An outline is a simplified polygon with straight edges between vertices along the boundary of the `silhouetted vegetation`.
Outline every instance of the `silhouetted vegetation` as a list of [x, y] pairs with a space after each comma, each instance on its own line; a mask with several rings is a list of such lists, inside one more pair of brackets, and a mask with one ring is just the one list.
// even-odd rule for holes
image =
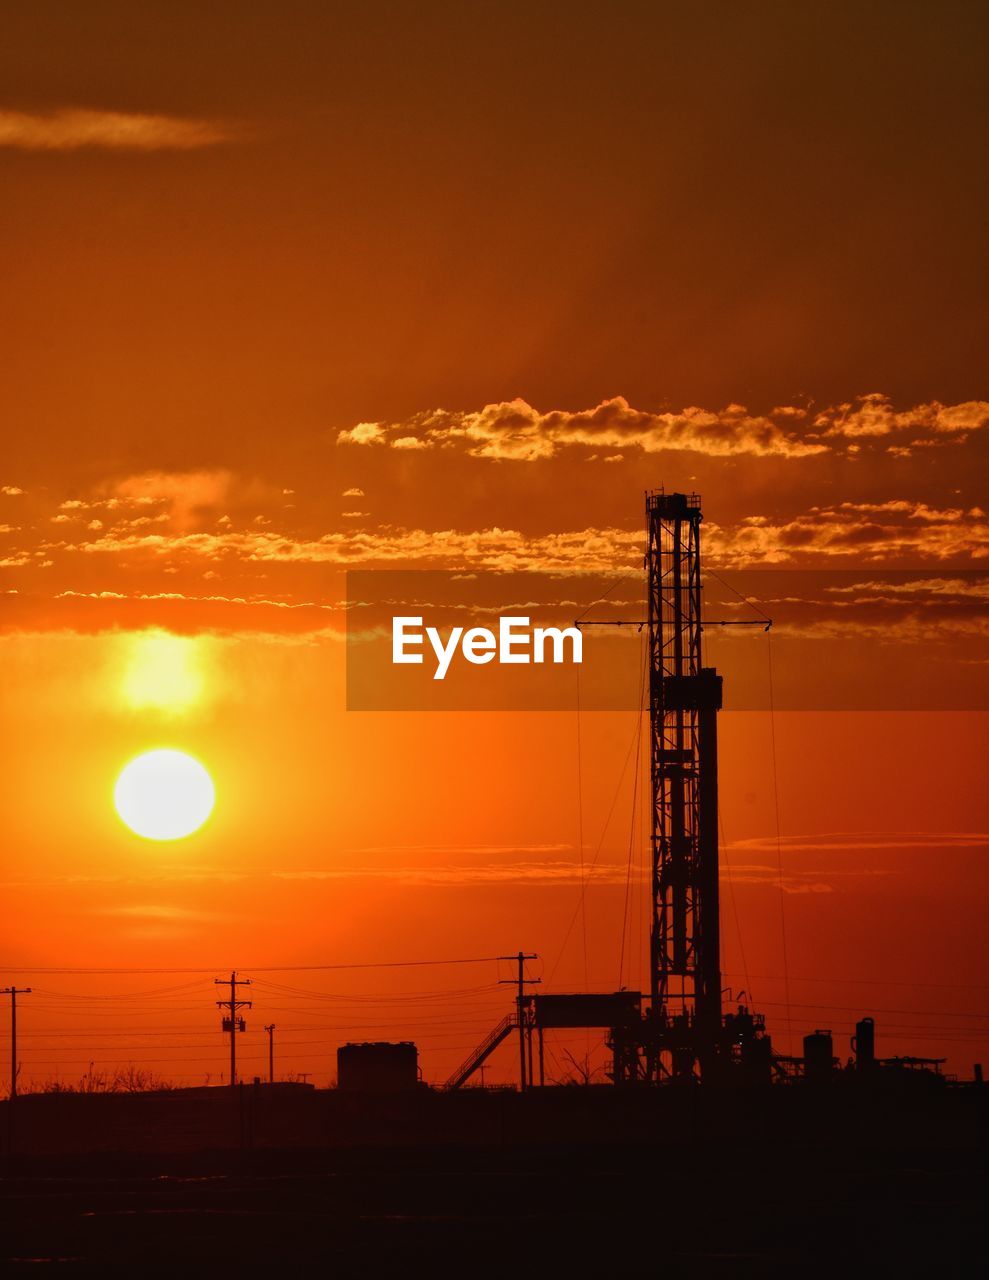
[[49, 1080], [29, 1091], [47, 1094], [126, 1094], [169, 1091], [176, 1087], [173, 1083], [150, 1071], [130, 1065], [107, 1071], [95, 1071], [91, 1069], [74, 1083], [58, 1079]]

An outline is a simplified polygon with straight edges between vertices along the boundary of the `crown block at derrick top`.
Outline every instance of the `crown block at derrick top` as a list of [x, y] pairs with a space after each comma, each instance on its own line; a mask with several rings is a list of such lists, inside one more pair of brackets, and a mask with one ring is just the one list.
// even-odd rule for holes
[[700, 495], [696, 494], [666, 493], [662, 490], [646, 493], [647, 512], [651, 513], [655, 512], [661, 519], [677, 519], [702, 518]]

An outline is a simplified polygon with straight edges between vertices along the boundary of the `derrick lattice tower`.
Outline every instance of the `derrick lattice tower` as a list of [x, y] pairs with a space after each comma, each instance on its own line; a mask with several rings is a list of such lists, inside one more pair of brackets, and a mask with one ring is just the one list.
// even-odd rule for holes
[[645, 1055], [648, 1076], [689, 1074], [712, 1069], [722, 1035], [719, 918], [717, 714], [722, 705], [722, 682], [715, 669], [702, 666], [700, 531], [702, 516], [699, 496], [660, 492], [647, 494], [648, 687], [650, 738], [652, 888], [650, 967], [652, 1020], [657, 1033]]

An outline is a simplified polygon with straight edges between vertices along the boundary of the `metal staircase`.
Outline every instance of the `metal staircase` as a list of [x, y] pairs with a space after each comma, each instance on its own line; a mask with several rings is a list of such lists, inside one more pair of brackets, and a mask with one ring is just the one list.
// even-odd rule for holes
[[460, 1088], [481, 1066], [491, 1054], [518, 1025], [518, 1013], [514, 1011], [503, 1019], [473, 1051], [444, 1085], [446, 1092]]

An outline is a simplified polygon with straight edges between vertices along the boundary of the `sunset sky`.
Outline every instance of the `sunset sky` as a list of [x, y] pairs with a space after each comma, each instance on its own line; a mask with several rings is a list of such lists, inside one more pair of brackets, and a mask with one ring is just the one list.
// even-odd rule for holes
[[[345, 694], [347, 569], [553, 573], [559, 615], [572, 618], [622, 578], [613, 606], [636, 617], [645, 488], [699, 491], [717, 616], [756, 594], [775, 631], [709, 632], [708, 656], [727, 678], [721, 733], [725, 982], [748, 991], [784, 1052], [812, 1027], [833, 1027], [840, 1057], [856, 1015], [875, 1013], [881, 1054], [938, 1054], [964, 1074], [988, 1050], [989, 978], [985, 963], [989, 571], [985, 9], [966, 3], [538, 3], [42, 3], [0, 6], [0, 262], [0, 655], [2, 930], [0, 985], [34, 986], [19, 1008], [24, 1084], [131, 1061], [177, 1081], [218, 1080], [226, 1065], [212, 981], [235, 966], [255, 979], [244, 1070], [262, 1071], [262, 1023], [280, 1025], [280, 1067], [328, 1081], [340, 1040], [415, 1037], [427, 1079], [442, 1079], [508, 1008], [510, 966], [486, 959], [525, 948], [547, 991], [645, 985], [642, 786], [633, 787], [636, 711], [588, 712], [571, 707], [532, 711], [348, 711]], [[114, 814], [113, 782], [130, 757], [160, 745], [190, 751], [215, 779], [217, 808], [200, 833], [168, 845], [140, 840]], [[298, 972], [283, 968], [479, 958], [481, 964]], [[637, 638], [614, 642], [638, 670]], [[512, 1078], [507, 1049], [489, 1078]]]

